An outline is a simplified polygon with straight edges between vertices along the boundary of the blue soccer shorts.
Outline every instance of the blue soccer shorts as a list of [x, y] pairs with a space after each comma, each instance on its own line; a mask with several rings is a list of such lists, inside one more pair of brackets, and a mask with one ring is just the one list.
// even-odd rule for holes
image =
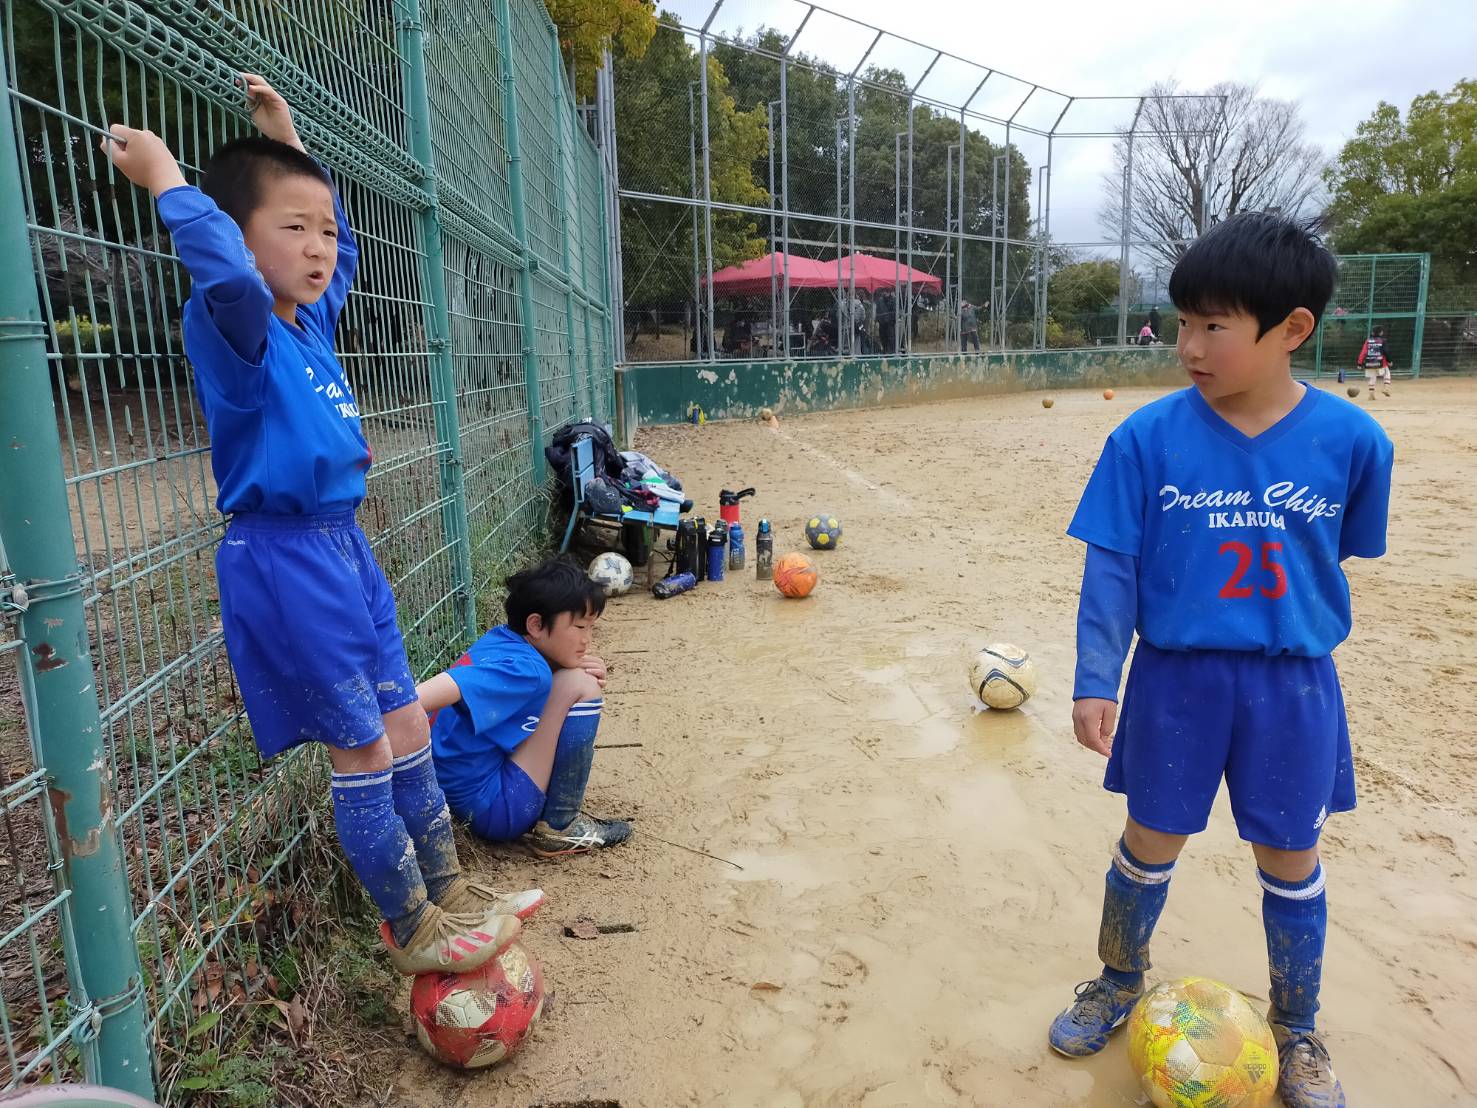
[[397, 621], [393, 594], [351, 512], [315, 516], [233, 515], [216, 559], [225, 643], [259, 750], [265, 759], [303, 742], [320, 742], [344, 750], [372, 743], [384, 733], [383, 715], [418, 700]]
[[1352, 757], [1342, 694], [1332, 657], [1269, 656], [1245, 651], [1166, 651], [1140, 640], [1130, 669], [1119, 724], [1105, 776], [1105, 788], [1126, 795], [1129, 815], [1142, 826], [1168, 834], [1189, 835], [1204, 830], [1222, 777], [1225, 781], [1241, 839], [1283, 850], [1313, 848], [1328, 814], [1353, 809], [1356, 801]]

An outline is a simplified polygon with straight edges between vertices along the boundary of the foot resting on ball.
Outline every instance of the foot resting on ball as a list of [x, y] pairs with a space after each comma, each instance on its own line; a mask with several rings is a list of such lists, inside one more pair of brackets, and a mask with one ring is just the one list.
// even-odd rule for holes
[[528, 919], [543, 903], [545, 898], [541, 888], [508, 893], [502, 892], [483, 882], [459, 875], [439, 902], [439, 907], [452, 914], [478, 916], [491, 912], [502, 915], [513, 915], [522, 920]]
[[597, 820], [582, 814], [564, 829], [554, 829], [541, 819], [528, 833], [525, 840], [534, 853], [543, 857], [554, 857], [613, 846], [625, 841], [633, 831], [628, 822]]
[[1103, 976], [1077, 985], [1075, 1001], [1054, 1019], [1049, 1032], [1049, 1043], [1056, 1052], [1069, 1057], [1082, 1057], [1096, 1054], [1104, 1048], [1111, 1033], [1123, 1024], [1144, 990], [1141, 983], [1136, 987], [1127, 987]]
[[426, 903], [415, 933], [403, 947], [396, 945], [388, 922], [381, 924], [381, 935], [396, 971], [408, 976], [431, 972], [451, 971], [462, 973], [478, 968], [492, 959], [513, 941], [521, 931], [521, 922], [516, 916], [489, 911], [476, 916], [454, 915], [431, 903]]
[[1273, 1019], [1269, 1021], [1278, 1047], [1279, 1065], [1277, 1092], [1286, 1108], [1345, 1108], [1346, 1100], [1341, 1084], [1334, 1073], [1328, 1052], [1320, 1037], [1314, 1032], [1302, 1032], [1286, 1027]]

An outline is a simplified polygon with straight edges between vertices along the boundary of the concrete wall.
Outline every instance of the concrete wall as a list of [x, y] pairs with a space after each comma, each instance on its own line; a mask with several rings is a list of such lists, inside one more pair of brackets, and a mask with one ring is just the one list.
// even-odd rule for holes
[[622, 437], [628, 442], [638, 425], [686, 421], [691, 404], [701, 405], [709, 420], [749, 419], [768, 406], [778, 414], [894, 405], [1035, 389], [1178, 384], [1184, 380], [1173, 347], [1131, 347], [957, 355], [927, 355], [836, 360], [634, 364], [617, 368]]

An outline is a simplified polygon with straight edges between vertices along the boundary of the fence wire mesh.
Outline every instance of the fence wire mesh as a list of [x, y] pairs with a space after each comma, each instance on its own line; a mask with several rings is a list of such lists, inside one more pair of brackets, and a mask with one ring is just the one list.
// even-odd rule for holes
[[[552, 24], [539, 1], [163, 0], [8, 0], [0, 17], [15, 132], [2, 156], [16, 159], [32, 256], [5, 258], [5, 280], [37, 288], [71, 515], [114, 805], [105, 825], [121, 839], [132, 918], [103, 922], [130, 930], [142, 965], [141, 995], [158, 1084], [167, 1089], [180, 1079], [182, 1034], [208, 1012], [266, 995], [269, 958], [312, 921], [285, 893], [309, 836], [326, 832], [316, 813], [326, 771], [316, 752], [300, 750], [263, 766], [254, 749], [222, 643], [213, 553], [221, 534], [208, 443], [179, 329], [188, 283], [148, 197], [112, 172], [97, 143], [109, 122], [154, 129], [168, 141], [192, 182], [215, 146], [251, 130], [235, 74], [258, 71], [289, 99], [306, 146], [332, 170], [361, 248], [359, 274], [336, 343], [376, 458], [359, 518], [395, 588], [411, 666], [422, 674], [455, 658], [509, 567], [543, 542], [548, 513], [536, 427], [548, 431], [573, 418], [614, 416], [600, 156], [575, 118]], [[6, 612], [13, 583], [0, 556], [0, 977], [0, 1088], [90, 1073], [85, 1047], [99, 1016], [79, 987], [69, 922], [74, 914], [47, 799], [46, 724], [26, 710], [27, 652]], [[415, 157], [415, 89], [424, 87], [433, 165]], [[518, 237], [509, 159], [522, 155], [528, 241]], [[500, 13], [511, 13], [512, 55], [500, 49]], [[510, 147], [509, 115], [521, 115], [522, 150]], [[536, 268], [531, 297], [520, 295], [520, 271]], [[435, 383], [441, 357], [449, 355], [450, 385]], [[444, 306], [431, 281], [438, 256]]]

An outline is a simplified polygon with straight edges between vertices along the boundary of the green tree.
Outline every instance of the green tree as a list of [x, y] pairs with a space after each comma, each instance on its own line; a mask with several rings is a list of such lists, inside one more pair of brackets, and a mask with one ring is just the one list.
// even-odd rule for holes
[[1113, 305], [1118, 297], [1120, 277], [1119, 262], [1110, 260], [1088, 260], [1067, 265], [1052, 274], [1049, 283], [1049, 305], [1052, 316], [1064, 316], [1087, 312], [1103, 312]]
[[[700, 59], [672, 17], [664, 14], [643, 58], [617, 58], [614, 73], [618, 88], [617, 135], [622, 186], [633, 190], [682, 198], [703, 196], [700, 138], [694, 157], [694, 128], [701, 128]], [[622, 259], [627, 307], [653, 306], [691, 298], [694, 249], [701, 263], [705, 228], [688, 205], [622, 200]], [[755, 206], [767, 205], [768, 193], [753, 177], [753, 165], [766, 147], [764, 110], [739, 111], [722, 62], [711, 53], [708, 60], [708, 121], [711, 194], [714, 201]], [[714, 269], [762, 255], [765, 247], [753, 215], [715, 209], [713, 216]]]
[[584, 99], [593, 95], [596, 72], [603, 63], [604, 50], [610, 49], [616, 57], [640, 58], [648, 47], [657, 29], [654, 0], [545, 0], [545, 6], [558, 31], [561, 49], [565, 63], [572, 73], [577, 95]]
[[1415, 97], [1403, 119], [1397, 107], [1383, 102], [1362, 122], [1323, 177], [1332, 197], [1327, 212], [1336, 248], [1345, 253], [1400, 252], [1430, 252], [1433, 260], [1433, 285], [1440, 287], [1477, 282], [1477, 80], [1462, 80], [1444, 95], [1432, 91]]

